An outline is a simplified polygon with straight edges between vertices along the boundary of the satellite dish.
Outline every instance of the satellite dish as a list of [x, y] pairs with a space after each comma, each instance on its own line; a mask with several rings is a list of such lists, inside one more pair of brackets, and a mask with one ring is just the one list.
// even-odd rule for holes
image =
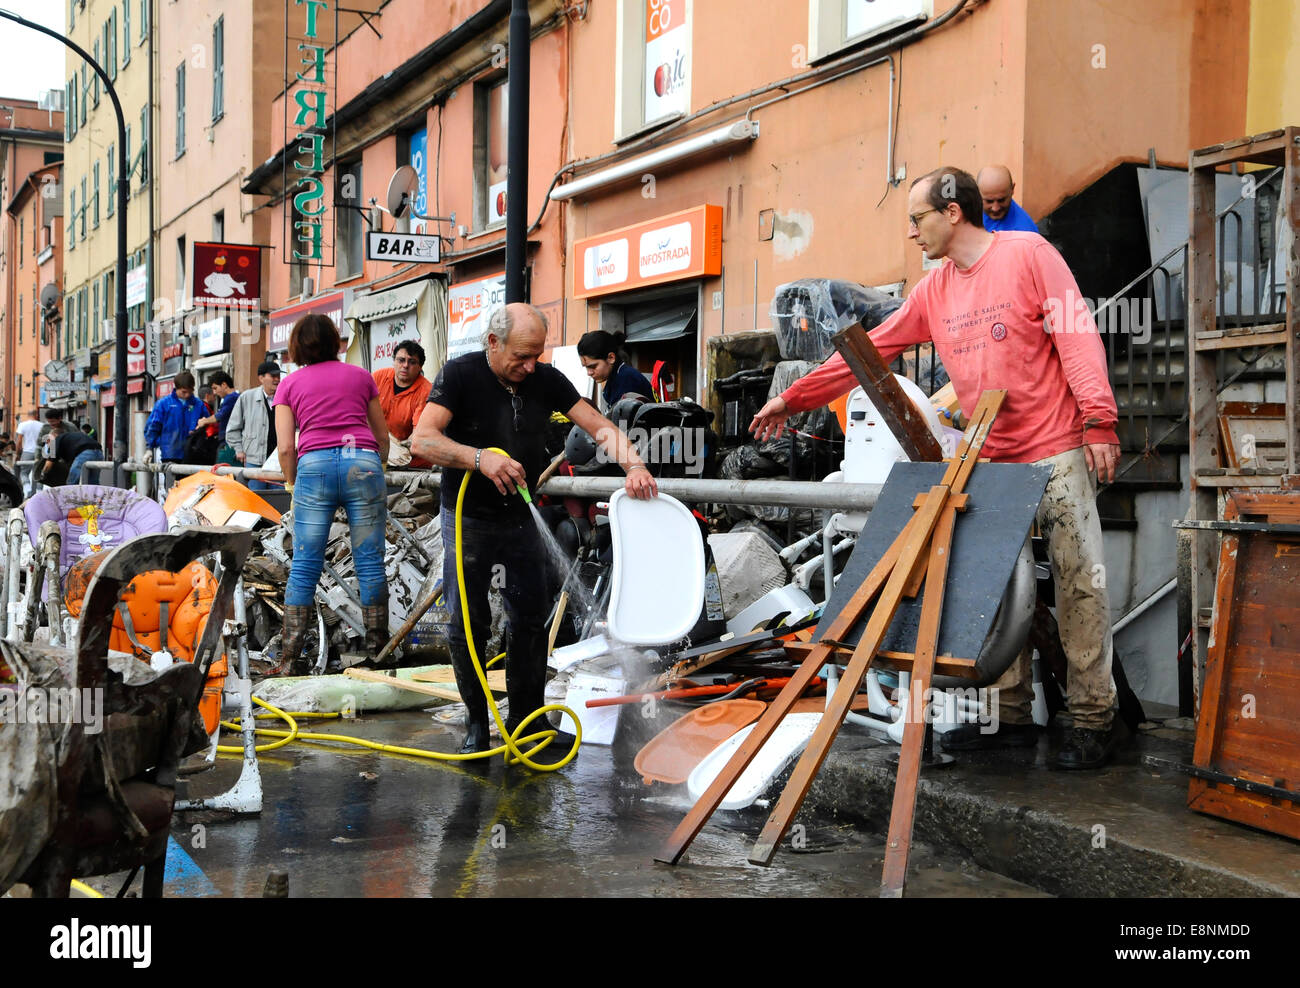
[[71, 380], [71, 375], [70, 370], [66, 362], [62, 360], [55, 359], [47, 362], [44, 368], [44, 375], [47, 380], [51, 382], [66, 382]]
[[400, 218], [410, 213], [419, 189], [419, 173], [410, 165], [403, 165], [398, 168], [391, 179], [387, 189], [386, 205], [389, 212], [396, 218]]
[[52, 282], [45, 285], [41, 290], [39, 297], [39, 301], [42, 308], [46, 310], [50, 310], [54, 308], [61, 294], [56, 284]]

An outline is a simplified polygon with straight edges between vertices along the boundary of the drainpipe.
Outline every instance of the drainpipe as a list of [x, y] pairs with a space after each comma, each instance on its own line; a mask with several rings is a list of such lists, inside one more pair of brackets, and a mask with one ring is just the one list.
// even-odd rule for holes
[[530, 21], [527, 0], [513, 0], [509, 21], [508, 116], [508, 147], [505, 298], [507, 303], [525, 302], [526, 235], [528, 194], [529, 82], [530, 58]]

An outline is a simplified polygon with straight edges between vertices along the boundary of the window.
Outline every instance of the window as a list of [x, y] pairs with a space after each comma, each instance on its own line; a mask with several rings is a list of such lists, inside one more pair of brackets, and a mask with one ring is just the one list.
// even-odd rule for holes
[[186, 267], [187, 257], [185, 236], [179, 236], [177, 240], [176, 266], [177, 270], [177, 289], [179, 297], [184, 298], [186, 293]]
[[22, 343], [23, 339], [24, 317], [24, 297], [20, 295], [18, 311], [19, 316], [18, 325], [18, 342]]
[[506, 208], [508, 108], [506, 79], [501, 79], [475, 85], [475, 122], [474, 163], [476, 187], [475, 208], [475, 225], [479, 230], [504, 222]]
[[75, 26], [76, 18], [76, 10], [79, 0], [69, 0], [69, 5], [68, 28], [70, 33]]
[[809, 0], [809, 58], [814, 61], [828, 56], [839, 50], [916, 22], [933, 16], [933, 0], [890, 0], [888, 4], [867, 0]]
[[24, 235], [24, 217], [20, 216], [19, 219], [18, 258], [19, 268], [23, 267], [24, 252], [23, 248], [25, 236]]
[[117, 31], [118, 25], [117, 10], [114, 6], [110, 13], [110, 17], [105, 26], [107, 34], [107, 42], [105, 48], [105, 56], [107, 63], [105, 67], [110, 80], [116, 80], [117, 74]]
[[619, 0], [617, 24], [615, 106], [615, 139], [627, 138], [649, 126], [676, 118], [689, 112], [692, 50], [692, 30], [686, 0]]
[[115, 272], [111, 270], [103, 275], [104, 319], [98, 327], [99, 342], [106, 342], [114, 333], [116, 326], [115, 277]]
[[213, 241], [219, 243], [223, 243], [225, 239], [225, 233], [224, 210], [214, 213], [213, 218]]
[[362, 202], [362, 165], [359, 160], [340, 166], [336, 169], [337, 186], [336, 191], [337, 219], [336, 242], [336, 262], [337, 280], [344, 280], [362, 274], [364, 254], [364, 222], [360, 209]]
[[212, 122], [218, 121], [224, 114], [224, 17], [219, 17], [213, 26], [213, 71]]
[[69, 355], [72, 351], [72, 335], [76, 322], [77, 300], [76, 292], [68, 296], [66, 305], [63, 342], [63, 353]]
[[87, 114], [89, 99], [89, 81], [88, 74], [89, 70], [87, 65], [83, 63], [80, 69], [80, 108], [79, 119], [80, 125], [84, 127], [87, 121]]
[[87, 291], [84, 286], [79, 292], [80, 301], [79, 310], [79, 318], [77, 330], [77, 340], [79, 341], [85, 337], [87, 329], [88, 312], [87, 297]]
[[147, 39], [149, 27], [149, 5], [152, 0], [139, 0], [139, 20], [140, 24], [139, 43], [143, 44]]
[[100, 284], [97, 280], [91, 287], [92, 291], [92, 299], [91, 320], [89, 326], [85, 327], [83, 332], [78, 339], [78, 349], [87, 346], [91, 343], [91, 335], [99, 331], [100, 319]]
[[84, 176], [81, 182], [81, 194], [82, 204], [80, 214], [80, 239], [84, 241], [86, 234], [86, 215], [88, 207], [88, 180]]
[[176, 74], [176, 139], [175, 156], [178, 158], [184, 154], [185, 142], [185, 63], [183, 62], [177, 67]]
[[106, 155], [107, 169], [107, 197], [106, 216], [111, 218], [114, 214], [117, 191], [115, 151], [114, 144], [109, 144]]
[[[100, 97], [100, 79], [97, 73], [93, 75], [92, 86], [92, 99], [94, 108], [99, 105]], [[94, 40], [93, 49], [93, 55], [94, 61], [102, 66], [100, 41], [98, 38]]]
[[66, 246], [69, 251], [75, 249], [76, 239], [77, 195], [75, 188], [70, 188], [70, 204]]
[[131, 23], [130, 0], [123, 0], [122, 7], [122, 63], [124, 67], [129, 63], [131, 56]]
[[97, 161], [93, 163], [93, 197], [92, 220], [92, 229], [97, 229], [100, 222], [100, 163]]
[[75, 117], [75, 111], [72, 98], [73, 86], [71, 82], [65, 83], [65, 113], [64, 118], [65, 128], [64, 135], [65, 143], [71, 140], [74, 132], [73, 128], [73, 124]]
[[139, 154], [139, 178], [142, 188], [148, 184], [150, 178], [149, 171], [149, 152], [151, 145], [151, 125], [150, 108], [148, 104], [142, 107], [140, 119], [141, 133], [141, 146]]

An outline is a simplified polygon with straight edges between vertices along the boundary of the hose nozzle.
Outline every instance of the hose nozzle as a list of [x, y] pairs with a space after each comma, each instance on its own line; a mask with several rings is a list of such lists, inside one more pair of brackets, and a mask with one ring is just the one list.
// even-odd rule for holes
[[517, 486], [516, 484], [518, 492], [525, 502], [532, 506], [533, 500], [527, 486], [522, 484]]

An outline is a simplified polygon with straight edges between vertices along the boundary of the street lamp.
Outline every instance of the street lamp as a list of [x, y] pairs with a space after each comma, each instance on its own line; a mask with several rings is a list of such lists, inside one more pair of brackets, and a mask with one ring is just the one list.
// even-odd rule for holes
[[71, 49], [90, 66], [101, 80], [115, 111], [118, 129], [118, 158], [117, 221], [118, 243], [115, 285], [116, 292], [115, 367], [115, 401], [113, 453], [115, 485], [126, 488], [124, 463], [127, 458], [128, 436], [128, 418], [126, 414], [127, 336], [128, 331], [126, 297], [127, 283], [127, 214], [130, 183], [126, 150], [126, 124], [119, 98], [107, 73], [87, 52], [70, 39], [47, 27], [30, 21], [8, 10], [0, 9], [0, 17], [9, 20], [58, 40]]

